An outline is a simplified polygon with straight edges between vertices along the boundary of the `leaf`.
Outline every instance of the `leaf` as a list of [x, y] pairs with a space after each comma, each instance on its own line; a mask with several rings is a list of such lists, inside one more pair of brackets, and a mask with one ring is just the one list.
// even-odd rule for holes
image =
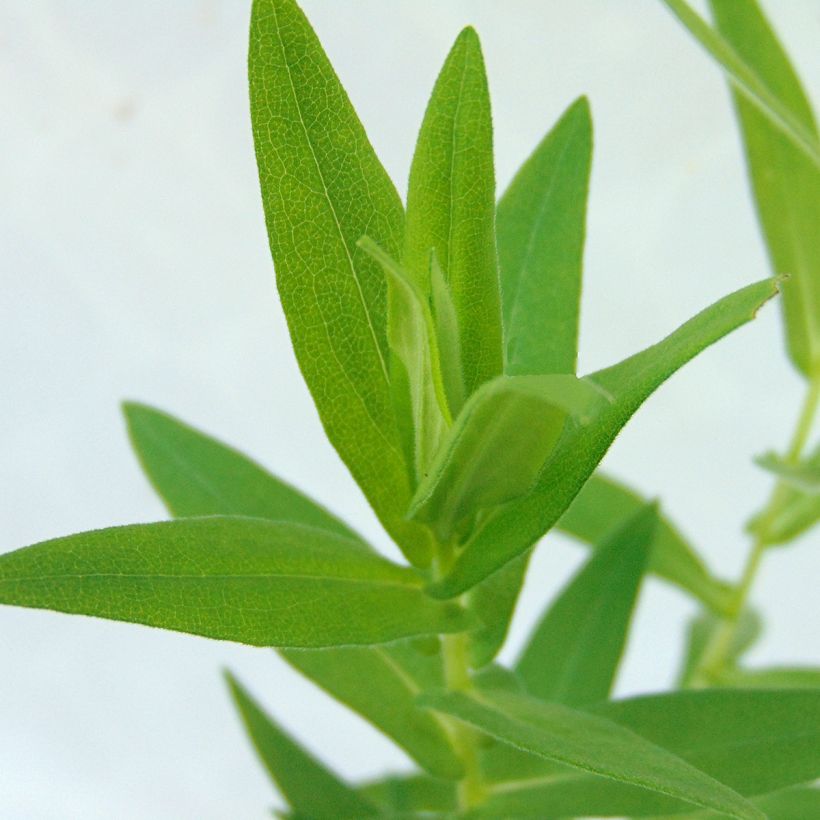
[[421, 774], [410, 775], [393, 775], [360, 785], [357, 790], [368, 799], [382, 807], [383, 811], [404, 812], [410, 814], [423, 812], [426, 818], [430, 812], [450, 812], [457, 809], [456, 785]]
[[470, 527], [473, 518], [479, 511], [500, 505], [523, 494], [530, 488], [555, 446], [569, 418], [585, 422], [606, 399], [606, 394], [593, 385], [566, 374], [539, 376], [501, 376], [482, 386], [465, 404], [428, 474], [420, 484], [412, 501], [408, 515], [433, 527], [440, 541], [445, 544]]
[[451, 295], [457, 317], [465, 396], [472, 394], [480, 385], [500, 374], [502, 367], [502, 343], [500, 302], [495, 237], [495, 189], [491, 113], [484, 64], [478, 37], [472, 28], [462, 30], [447, 58], [433, 90], [419, 134], [409, 178], [404, 264], [427, 294], [431, 289], [429, 270], [431, 249], [435, 251]]
[[560, 518], [598, 464], [619, 431], [645, 399], [673, 373], [702, 350], [754, 317], [758, 309], [777, 292], [776, 280], [767, 280], [746, 287], [722, 299], [687, 322], [663, 341], [611, 367], [588, 376], [586, 380], [601, 387], [614, 397], [612, 403], [595, 415], [590, 424], [574, 429], [572, 434], [563, 437], [529, 494], [486, 516], [464, 547], [449, 573], [442, 581], [430, 588], [430, 593], [444, 598], [459, 595], [531, 547]]
[[413, 438], [411, 448], [414, 471], [411, 482], [414, 487], [425, 473], [447, 434], [451, 422], [440, 367], [436, 331], [430, 307], [417, 285], [396, 262], [368, 237], [363, 237], [357, 244], [381, 265], [389, 281], [390, 316], [388, 334], [392, 357], [398, 358], [404, 378], [399, 382], [406, 380], [409, 397], [410, 428]]
[[738, 90], [752, 104], [798, 149], [816, 166], [820, 169], [820, 146], [815, 133], [806, 127], [769, 87], [764, 77], [759, 74], [756, 66], [748, 64], [733, 46], [693, 11], [684, 0], [661, 0], [721, 67]]
[[422, 701], [432, 708], [457, 718], [501, 741], [538, 756], [705, 807], [718, 809], [734, 817], [749, 818], [766, 818], [739, 795], [670, 752], [605, 719], [558, 704], [540, 701], [528, 696], [496, 690], [479, 694], [459, 692], [432, 693], [423, 696]]
[[[679, 756], [707, 774], [748, 798], [814, 779], [820, 771], [820, 692], [729, 690], [712, 689], [647, 696], [596, 705], [587, 710], [615, 722]], [[485, 752], [484, 769], [490, 793], [485, 816], [529, 816], [534, 805], [549, 806], [551, 816], [645, 816], [684, 811], [684, 803], [625, 784], [577, 772], [499, 744]]]
[[768, 510], [749, 521], [746, 529], [758, 538], [763, 545], [771, 547], [788, 544], [815, 526], [820, 520], [820, 496], [803, 492], [785, 485], [781, 490], [776, 508]]
[[355, 244], [365, 233], [392, 255], [398, 254], [404, 229], [401, 201], [376, 156], [348, 98], [307, 20], [293, 0], [255, 0], [252, 11], [249, 63], [251, 114], [262, 196], [279, 291], [298, 362], [313, 397], [326, 432], [383, 523], [411, 561], [424, 566], [431, 558], [430, 535], [403, 519], [411, 490], [388, 378], [387, 309], [384, 274], [376, 263]]
[[364, 550], [359, 542], [314, 527], [252, 518], [214, 516], [96, 530], [47, 541], [0, 556], [0, 603], [102, 617], [261, 646], [319, 646], [380, 643], [407, 636], [465, 630], [471, 621], [460, 607], [444, 608], [423, 593], [418, 575]]
[[820, 495], [820, 446], [807, 457], [797, 463], [793, 463], [772, 452], [761, 455], [754, 460], [757, 464], [775, 475], [782, 481], [791, 487], [807, 495]]
[[439, 354], [440, 365], [450, 416], [456, 416], [464, 404], [464, 388], [462, 370], [458, 318], [455, 305], [435, 251], [431, 250], [430, 258], [431, 302]]
[[189, 517], [215, 515], [238, 515], [299, 523], [320, 528], [354, 539], [360, 538], [341, 521], [317, 503], [269, 473], [246, 456], [165, 413], [142, 404], [127, 402], [123, 406], [132, 445], [149, 480], [174, 517]]
[[374, 804], [341, 780], [285, 732], [258, 704], [230, 673], [225, 674], [234, 701], [247, 731], [261, 761], [291, 807], [298, 813], [313, 818], [353, 818], [374, 816], [380, 813]]
[[[597, 470], [587, 481], [555, 526], [559, 530], [578, 539], [583, 543], [595, 546], [630, 516], [635, 514], [647, 503], [646, 499], [622, 483]], [[726, 611], [731, 601], [731, 589], [729, 585], [713, 577], [695, 551], [671, 521], [659, 514], [649, 555], [649, 570], [695, 596], [711, 609], [720, 612]]]
[[424, 768], [432, 774], [442, 778], [459, 778], [462, 772], [461, 760], [452, 745], [445, 726], [437, 716], [419, 706], [416, 701], [418, 694], [425, 689], [444, 685], [440, 654], [425, 655], [411, 644], [403, 642], [384, 646], [335, 648], [328, 650], [282, 650], [280, 654], [292, 665], [340, 701], [360, 714], [395, 741]]
[[592, 149], [592, 126], [588, 101], [582, 96], [573, 103], [520, 169], [498, 204], [497, 227], [504, 332], [505, 372], [510, 374], [575, 373], [576, 363], [586, 208]]
[[[771, 820], [806, 820], [820, 816], [820, 789], [809, 786], [799, 786], [759, 797], [753, 801], [766, 815]], [[710, 811], [699, 811], [691, 813], [670, 815], [663, 818], [655, 815], [652, 820], [710, 820], [719, 816]]]
[[595, 702], [609, 697], [627, 637], [632, 615], [657, 521], [656, 505], [648, 505], [632, 516], [600, 546], [593, 556], [550, 606], [537, 624], [516, 663], [515, 669], [530, 694], [543, 700], [559, 702], [572, 706]]
[[746, 668], [731, 668], [723, 672], [719, 681], [719, 685], [740, 688], [765, 689], [789, 689], [820, 688], [820, 667], [798, 667], [776, 666], [774, 667], [750, 669]]
[[[789, 352], [794, 364], [805, 376], [812, 377], [820, 373], [820, 166], [795, 145], [767, 116], [741, 94], [734, 92], [733, 98], [745, 146], [747, 164], [758, 214], [766, 241], [773, 271], [790, 275], [783, 285], [783, 306]], [[811, 106], [786, 53], [755, 0], [712, 0], [711, 4], [718, 31], [755, 74], [757, 79], [813, 140], [817, 148], [817, 128]]]

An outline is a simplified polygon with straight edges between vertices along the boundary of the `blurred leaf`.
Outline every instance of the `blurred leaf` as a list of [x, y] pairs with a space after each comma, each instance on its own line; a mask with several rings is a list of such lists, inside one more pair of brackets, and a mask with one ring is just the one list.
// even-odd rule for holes
[[430, 293], [430, 252], [434, 250], [451, 293], [458, 324], [465, 396], [502, 371], [502, 343], [500, 302], [495, 237], [495, 190], [491, 111], [483, 58], [477, 34], [470, 27], [461, 32], [448, 56], [435, 85], [421, 127], [411, 168], [407, 199], [407, 219], [404, 264], [417, 279], [423, 292]]
[[530, 493], [486, 516], [464, 547], [449, 574], [431, 589], [431, 593], [443, 597], [459, 595], [531, 547], [558, 520], [581, 489], [622, 427], [649, 395], [673, 373], [702, 350], [754, 317], [761, 306], [778, 292], [776, 280], [766, 280], [739, 290], [707, 308], [661, 342], [609, 368], [593, 374], [586, 379], [601, 387], [614, 397], [614, 401], [595, 416], [590, 424], [574, 429], [571, 435], [564, 435]]
[[760, 689], [820, 688], [820, 667], [777, 667], [751, 669], [745, 668], [730, 668], [722, 673], [720, 684], [728, 687]]
[[[646, 499], [625, 485], [597, 470], [588, 480], [554, 527], [590, 546], [596, 546], [613, 530], [647, 503]], [[713, 577], [692, 547], [668, 518], [660, 514], [650, 549], [649, 566], [650, 571], [688, 591], [712, 610], [725, 611], [731, 600], [731, 587]]]
[[606, 400], [605, 393], [592, 384], [566, 374], [539, 376], [501, 376], [482, 386], [465, 404], [428, 474], [419, 486], [411, 504], [409, 515], [432, 526], [443, 544], [472, 524], [473, 517], [481, 510], [495, 507], [524, 494], [532, 485], [554, 448], [569, 418], [587, 421]]
[[0, 556], [0, 603], [80, 614], [137, 623], [260, 646], [318, 646], [379, 643], [409, 636], [465, 630], [471, 621], [458, 606], [443, 607], [422, 592], [419, 575], [362, 549], [361, 542], [313, 527], [254, 518], [213, 516], [102, 529], [50, 540]]
[[777, 506], [772, 510], [768, 509], [748, 522], [747, 527], [748, 531], [757, 537], [765, 546], [779, 546], [788, 544], [815, 526], [820, 520], [820, 495], [806, 493], [786, 486], [780, 488]]
[[755, 459], [757, 464], [775, 475], [782, 481], [802, 493], [809, 495], [820, 495], [820, 446], [807, 457], [797, 463], [793, 463], [771, 452], [765, 454]]
[[298, 814], [313, 818], [354, 818], [374, 816], [380, 814], [375, 805], [340, 779], [310, 754], [267, 715], [232, 675], [226, 674], [231, 693], [246, 729], [261, 761], [289, 804]]
[[520, 169], [498, 204], [497, 227], [505, 344], [505, 372], [512, 375], [558, 373], [575, 374], [587, 195], [592, 155], [592, 126], [588, 101], [582, 96], [569, 108]]
[[358, 791], [364, 796], [381, 807], [383, 812], [392, 817], [391, 812], [403, 812], [413, 817], [422, 812], [424, 817], [428, 817], [430, 812], [451, 812], [456, 810], [458, 802], [455, 784], [419, 774], [388, 776], [359, 786]]
[[393, 409], [388, 375], [387, 310], [385, 278], [377, 263], [355, 244], [365, 233], [394, 257], [400, 249], [404, 221], [400, 199], [376, 156], [348, 98], [307, 20], [293, 0], [255, 0], [252, 11], [249, 63], [251, 114], [263, 203], [281, 300], [300, 367], [316, 404], [326, 432], [383, 523], [411, 561], [424, 565], [432, 557], [428, 533], [403, 519], [411, 491], [398, 424]]
[[340, 701], [357, 712], [390, 737], [431, 774], [444, 778], [458, 778], [462, 772], [461, 760], [453, 747], [445, 726], [437, 716], [417, 705], [416, 698], [422, 690], [444, 685], [440, 654], [425, 655], [410, 643], [402, 642], [378, 647], [341, 647], [328, 650], [282, 650], [281, 654], [288, 662]]
[[734, 817], [759, 819], [765, 816], [732, 790], [687, 763], [669, 751], [608, 720], [555, 703], [548, 703], [526, 696], [499, 690], [485, 691], [479, 695], [459, 692], [430, 693], [422, 696], [422, 702], [432, 708], [453, 716], [499, 740], [535, 755], [607, 777], [619, 782], [635, 785], [705, 807], [718, 809]]
[[598, 548], [592, 557], [549, 607], [536, 626], [518, 659], [515, 669], [530, 694], [543, 700], [558, 702], [573, 706], [604, 700], [609, 696], [626, 642], [632, 615], [657, 521], [656, 505], [648, 505], [632, 516]]

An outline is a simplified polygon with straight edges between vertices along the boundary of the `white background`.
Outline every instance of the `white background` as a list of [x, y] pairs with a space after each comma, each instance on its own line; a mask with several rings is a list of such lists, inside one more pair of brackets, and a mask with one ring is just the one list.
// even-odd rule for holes
[[[126, 396], [157, 404], [246, 450], [350, 520], [385, 548], [386, 538], [326, 440], [294, 361], [275, 291], [257, 187], [246, 101], [245, 59], [248, 4], [239, 0], [176, 0], [172, 3], [123, 0], [0, 0], [0, 549], [6, 550], [71, 531], [164, 517], [129, 451], [117, 403]], [[459, 27], [473, 22], [483, 39], [493, 95], [499, 187], [579, 93], [591, 96], [596, 138], [586, 257], [581, 370], [603, 366], [658, 339], [709, 302], [769, 273], [747, 192], [734, 124], [721, 76], [660, 5], [652, 0], [551, 2], [304, 0], [305, 7], [390, 172], [403, 190], [417, 128], [436, 73]], [[262, 818], [275, 799], [241, 734], [218, 673], [223, 664], [237, 670], [281, 720], [350, 777], [406, 764], [401, 752], [281, 664], [273, 653], [132, 626], [3, 607], [0, 611], [0, 817], [29, 820]], [[663, 502], [717, 572], [734, 577], [748, 547], [741, 523], [764, 498], [770, 481], [749, 460], [755, 452], [785, 444], [803, 388], [783, 355], [777, 307], [769, 307], [753, 322], [676, 375], [635, 417], [605, 460], [609, 469]], [[753, 597], [768, 618], [767, 635], [752, 655], [759, 662], [818, 662], [816, 582], [820, 565], [817, 533], [769, 557]], [[678, 592], [654, 580], [646, 585], [618, 691], [656, 691], [672, 682], [684, 623], [694, 606]], [[509, 642], [515, 649], [541, 606], [581, 561], [582, 550], [551, 535], [538, 551]], [[820, 9], [815, 1], [767, 3], [815, 101], [820, 100]]]

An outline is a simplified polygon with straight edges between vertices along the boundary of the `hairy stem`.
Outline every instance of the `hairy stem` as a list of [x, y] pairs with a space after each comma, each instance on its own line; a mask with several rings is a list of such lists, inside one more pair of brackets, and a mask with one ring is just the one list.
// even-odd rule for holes
[[[711, 638], [692, 676], [692, 685], [697, 687], [710, 685], [719, 679], [725, 668], [729, 653], [743, 612], [747, 604], [751, 590], [766, 551], [767, 533], [788, 494], [787, 486], [779, 480], [775, 485], [768, 501], [759, 517], [758, 533], [749, 554], [741, 576], [734, 588], [730, 607], [723, 617], [720, 625]], [[816, 374], [809, 382], [808, 390], [790, 443], [784, 458], [787, 464], [796, 464], [808, 442], [820, 401], [820, 374]]]

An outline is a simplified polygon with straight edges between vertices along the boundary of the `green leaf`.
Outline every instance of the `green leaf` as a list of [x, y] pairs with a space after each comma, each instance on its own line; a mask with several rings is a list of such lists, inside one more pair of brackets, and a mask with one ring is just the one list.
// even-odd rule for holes
[[455, 784], [420, 774], [410, 775], [393, 775], [360, 785], [358, 789], [360, 793], [387, 812], [403, 812], [412, 817], [417, 813], [424, 813], [424, 817], [428, 817], [431, 812], [451, 812], [457, 809], [458, 803]]
[[[640, 510], [648, 501], [624, 484], [597, 470], [588, 480], [554, 527], [590, 546], [596, 546], [614, 529]], [[695, 596], [711, 609], [720, 612], [726, 611], [732, 596], [730, 586], [712, 576], [696, 552], [671, 521], [663, 515], [659, 515], [650, 551], [649, 570]]]
[[775, 475], [782, 481], [802, 493], [809, 495], [820, 495], [820, 446], [807, 457], [794, 464], [772, 452], [767, 453], [754, 459], [757, 464]]
[[419, 486], [410, 506], [409, 515], [433, 527], [443, 544], [469, 530], [478, 511], [498, 506], [527, 492], [554, 448], [568, 420], [574, 418], [583, 423], [606, 401], [606, 394], [593, 385], [566, 374], [537, 376], [501, 376], [482, 386], [465, 404], [428, 474]]
[[352, 538], [359, 538], [347, 525], [302, 493], [269, 473], [246, 456], [165, 413], [142, 404], [127, 402], [123, 406], [132, 445], [148, 478], [172, 515], [176, 517], [189, 517], [213, 515], [238, 515], [299, 523], [323, 529]]
[[604, 700], [609, 696], [626, 642], [630, 623], [657, 522], [656, 505], [648, 505], [632, 516], [600, 546], [593, 556], [546, 611], [532, 633], [515, 666], [529, 693], [538, 698], [574, 706]]
[[[713, 689], [665, 694], [600, 704], [587, 710], [616, 722], [673, 753], [746, 797], [759, 795], [814, 779], [820, 772], [820, 692], [728, 690]], [[484, 769], [491, 796], [486, 805], [488, 816], [529, 816], [534, 805], [549, 806], [551, 816], [643, 816], [685, 811], [684, 803], [625, 784], [578, 772], [498, 744], [484, 753]]]
[[231, 674], [225, 673], [231, 693], [246, 729], [262, 763], [289, 804], [298, 814], [313, 818], [353, 818], [374, 816], [380, 814], [376, 806], [356, 790], [345, 783], [301, 746], [268, 715]]
[[[801, 786], [772, 793], [753, 799], [754, 804], [764, 811], [769, 820], [809, 820], [820, 816], [820, 789], [809, 786]], [[710, 811], [699, 811], [690, 813], [659, 816], [653, 816], [652, 820], [711, 820], [720, 816]]]
[[719, 33], [712, 28], [689, 7], [685, 0], [662, 0], [665, 4], [691, 34], [722, 68], [736, 88], [752, 104], [798, 149], [816, 166], [820, 169], [820, 145], [814, 132], [805, 125], [768, 85], [767, 78], [758, 73], [758, 66], [751, 65], [744, 60], [744, 55], [740, 53]]
[[820, 667], [774, 667], [752, 669], [746, 668], [731, 668], [723, 672], [718, 683], [723, 686], [758, 689], [791, 689], [820, 688]]
[[[763, 113], [736, 91], [733, 96], [746, 151], [746, 158], [758, 213], [774, 272], [789, 275], [783, 286], [783, 306], [789, 352], [796, 367], [808, 377], [820, 373], [820, 167], [799, 148]], [[817, 144], [817, 128], [811, 106], [783, 47], [755, 0], [712, 0], [711, 4], [718, 31], [755, 74], [758, 80]]]
[[[391, 372], [398, 363], [401, 374], [398, 383], [403, 390], [405, 380], [410, 399], [405, 411], [410, 416], [408, 427], [412, 432], [411, 459], [414, 469], [411, 482], [415, 488], [420, 477], [424, 475], [447, 434], [451, 421], [439, 364], [438, 343], [433, 316], [428, 301], [418, 286], [401, 267], [382, 249], [368, 237], [363, 237], [357, 244], [381, 265], [389, 281], [390, 316], [388, 334], [391, 351]], [[398, 405], [406, 404], [404, 398], [399, 396]]]
[[431, 303], [436, 332], [440, 364], [450, 416], [457, 415], [464, 403], [464, 388], [461, 364], [461, 353], [458, 321], [458, 317], [453, 299], [436, 253], [432, 249], [430, 257]]
[[355, 244], [365, 233], [393, 256], [399, 253], [403, 232], [403, 212], [399, 197], [376, 156], [348, 98], [307, 20], [293, 0], [255, 0], [252, 11], [249, 63], [251, 114], [263, 203], [280, 295], [298, 360], [328, 436], [391, 535], [414, 563], [427, 564], [432, 552], [428, 533], [403, 519], [411, 490], [388, 378], [387, 307], [385, 278], [377, 263]]
[[605, 719], [558, 704], [540, 701], [528, 696], [495, 690], [478, 694], [459, 692], [433, 693], [423, 696], [423, 702], [432, 708], [462, 720], [494, 738], [537, 756], [683, 800], [702, 807], [713, 808], [738, 818], [766, 818], [738, 794], [687, 763], [676, 755]]
[[510, 374], [575, 373], [576, 364], [586, 207], [592, 152], [592, 125], [588, 101], [582, 96], [565, 113], [524, 164], [498, 203], [497, 226], [504, 331], [505, 371]]
[[425, 595], [416, 572], [393, 564], [363, 549], [360, 542], [309, 526], [251, 518], [214, 516], [96, 530], [47, 541], [0, 556], [0, 603], [102, 617], [261, 646], [315, 647], [344, 644], [372, 644], [416, 635], [465, 630], [471, 621], [460, 607], [445, 608]]
[[495, 189], [491, 113], [484, 64], [478, 37], [473, 29], [467, 28], [459, 35], [436, 81], [420, 131], [409, 178], [404, 264], [416, 278], [425, 294], [431, 291], [429, 271], [431, 249], [435, 251], [450, 292], [458, 322], [464, 390], [467, 396], [502, 371], [502, 335], [495, 233]]
[[444, 685], [439, 652], [426, 655], [410, 643], [402, 642], [385, 646], [367, 647], [344, 647], [325, 650], [282, 650], [280, 654], [292, 665], [337, 699], [356, 711], [393, 739], [424, 768], [432, 774], [442, 778], [458, 778], [462, 772], [462, 765], [443, 723], [437, 716], [419, 706], [415, 700], [422, 690]]
[[771, 547], [788, 544], [815, 526], [820, 520], [820, 495], [806, 493], [788, 486], [780, 487], [778, 502], [775, 508], [765, 511], [748, 522], [747, 530], [758, 538], [763, 545]]
[[663, 341], [611, 367], [586, 377], [590, 382], [601, 387], [614, 397], [613, 402], [598, 413], [589, 424], [574, 429], [571, 435], [564, 436], [530, 492], [525, 496], [487, 515], [466, 544], [448, 575], [429, 592], [445, 598], [459, 595], [531, 547], [559, 519], [597, 466], [619, 431], [645, 399], [673, 373], [702, 350], [753, 318], [761, 306], [778, 292], [776, 280], [767, 280], [746, 287], [722, 299], [687, 322]]

